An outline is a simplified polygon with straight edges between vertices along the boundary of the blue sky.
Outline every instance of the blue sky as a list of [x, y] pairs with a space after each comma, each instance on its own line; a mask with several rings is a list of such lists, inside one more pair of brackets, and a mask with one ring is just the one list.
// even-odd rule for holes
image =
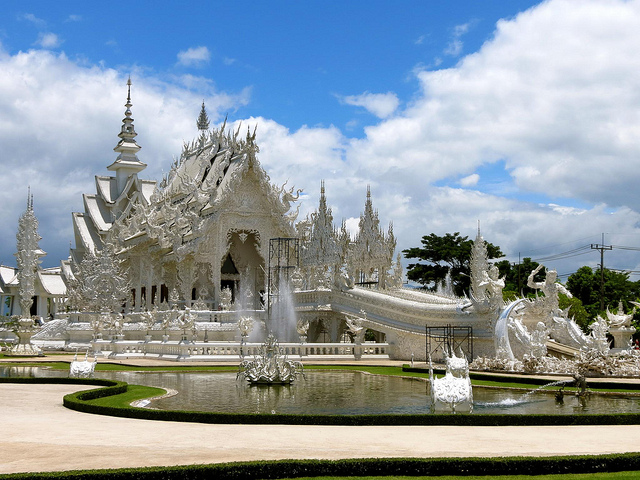
[[[489, 2], [464, 1], [460, 2], [410, 1], [394, 5], [387, 1], [352, 1], [348, 2], [300, 1], [256, 2], [241, 6], [231, 2], [213, 2], [209, 7], [197, 2], [181, 2], [179, 9], [174, 2], [133, 2], [125, 6], [117, 2], [74, 2], [54, 3], [46, 1], [5, 5], [0, 35], [6, 51], [10, 53], [41, 47], [47, 37], [55, 51], [61, 51], [71, 58], [126, 71], [134, 65], [169, 82], [172, 76], [193, 75], [206, 80], [208, 89], [200, 83], [193, 87], [194, 92], [239, 91], [248, 86], [251, 90], [251, 103], [232, 112], [234, 117], [265, 115], [294, 130], [304, 125], [335, 125], [355, 136], [362, 136], [362, 128], [376, 119], [364, 109], [345, 108], [336, 97], [371, 92], [394, 92], [403, 104], [410, 103], [418, 87], [412, 70], [423, 67], [445, 68], [455, 64], [463, 54], [475, 51], [492, 35], [497, 19], [509, 17], [536, 3], [531, 1]], [[192, 49], [191, 60], [179, 61], [177, 54]]]
[[[631, 55], [640, 45], [640, 5], [638, 1], [592, 0], [552, 0], [545, 2], [326, 1], [222, 2], [40, 2], [4, 3], [0, 10], [0, 139], [4, 175], [0, 179], [3, 230], [0, 234], [0, 263], [14, 265], [15, 227], [25, 204], [27, 185], [32, 187], [48, 267], [66, 257], [72, 234], [70, 212], [82, 210], [81, 192], [94, 192], [93, 176], [107, 174], [122, 117], [128, 75], [132, 77], [133, 110], [142, 160], [150, 165], [142, 177], [159, 179], [183, 144], [195, 136], [195, 118], [204, 99], [212, 121], [257, 125], [261, 162], [275, 183], [289, 182], [305, 190], [300, 217], [317, 207], [320, 180], [324, 179], [336, 221], [355, 227], [369, 185], [383, 225], [393, 220], [399, 250], [418, 245], [421, 235], [458, 231], [473, 238], [479, 220], [486, 240], [501, 246], [511, 261], [520, 255], [547, 256], [599, 241], [604, 231], [607, 243], [640, 247], [640, 217], [636, 184], [640, 179], [640, 92], [637, 79], [640, 61]], [[632, 250], [615, 250], [607, 256], [610, 267], [640, 271], [640, 257]], [[548, 264], [563, 274], [600, 260], [595, 253]]]

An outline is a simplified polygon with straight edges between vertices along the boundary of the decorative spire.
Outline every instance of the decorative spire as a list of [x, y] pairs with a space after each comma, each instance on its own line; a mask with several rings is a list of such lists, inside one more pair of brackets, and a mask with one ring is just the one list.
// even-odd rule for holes
[[129, 176], [136, 174], [148, 166], [138, 160], [136, 153], [142, 148], [134, 141], [137, 134], [133, 125], [131, 95], [131, 79], [129, 78], [127, 82], [128, 88], [125, 115], [122, 121], [121, 132], [117, 135], [120, 139], [114, 150], [119, 153], [116, 161], [107, 168], [112, 171], [116, 171], [118, 187], [118, 195], [122, 191]]
[[130, 108], [132, 107], [131, 98], [131, 85], [132, 85], [130, 77], [127, 82], [128, 89], [127, 102], [125, 105], [126, 108], [125, 113], [125, 118], [123, 119], [123, 123], [120, 134], [118, 135], [121, 139], [126, 140], [134, 144], [136, 144], [134, 139], [137, 135], [133, 123], [132, 112]]
[[35, 279], [37, 274], [38, 266], [41, 263], [40, 258], [46, 254], [39, 247], [38, 242], [42, 239], [38, 234], [38, 222], [33, 210], [33, 194], [31, 194], [29, 186], [26, 211], [19, 217], [17, 236], [16, 234], [17, 246], [16, 261], [18, 269], [18, 281], [19, 285], [18, 292], [20, 308], [23, 316], [29, 318], [29, 313], [35, 293]]
[[210, 123], [209, 120], [208, 116], [206, 112], [204, 100], [203, 101], [201, 109], [199, 116], [197, 120], [197, 126], [199, 130], [203, 131], [207, 131], [209, 128]]

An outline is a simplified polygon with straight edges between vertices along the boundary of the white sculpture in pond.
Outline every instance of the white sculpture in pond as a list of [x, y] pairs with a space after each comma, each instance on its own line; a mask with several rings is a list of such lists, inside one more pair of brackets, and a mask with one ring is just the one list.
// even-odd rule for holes
[[88, 349], [87, 351], [84, 360], [80, 361], [77, 360], [77, 350], [73, 360], [70, 365], [70, 372], [69, 376], [76, 378], [89, 378], [93, 377], [97, 360], [95, 353], [94, 354], [94, 360], [89, 362], [88, 357]]
[[289, 384], [293, 382], [299, 374], [303, 374], [303, 365], [299, 362], [289, 361], [283, 353], [276, 338], [270, 333], [265, 342], [261, 347], [259, 355], [252, 360], [246, 360], [240, 363], [237, 376], [245, 379], [251, 384]]
[[471, 381], [469, 375], [469, 367], [467, 359], [461, 351], [461, 357], [457, 357], [452, 351], [451, 355], [446, 357], [446, 372], [444, 377], [440, 378], [435, 378], [433, 374], [433, 366], [429, 357], [429, 373], [430, 393], [432, 404], [432, 409], [436, 411], [441, 410], [447, 410], [452, 412], [461, 411], [471, 412], [473, 408], [473, 398]]

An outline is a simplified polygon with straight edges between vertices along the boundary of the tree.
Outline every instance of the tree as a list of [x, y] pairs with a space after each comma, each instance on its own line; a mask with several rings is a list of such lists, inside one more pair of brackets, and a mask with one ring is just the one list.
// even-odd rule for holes
[[[592, 320], [598, 315], [604, 316], [606, 313], [600, 310], [601, 277], [600, 272], [594, 272], [589, 266], [583, 266], [570, 276], [567, 281], [567, 287], [572, 294], [581, 301]], [[605, 308], [616, 309], [619, 301], [622, 301], [625, 310], [629, 310], [633, 307], [628, 302], [637, 300], [640, 295], [640, 283], [629, 281], [629, 273], [617, 272], [604, 268], [604, 302]]]
[[[507, 260], [503, 260], [496, 263], [500, 276], [505, 278], [505, 286], [503, 293], [505, 299], [514, 299], [523, 296], [528, 296], [533, 295], [537, 292], [527, 286], [527, 277], [540, 265], [527, 256], [518, 264], [513, 265]], [[544, 281], [545, 275], [545, 271], [539, 271], [533, 279], [538, 282]]]
[[[422, 247], [414, 247], [403, 251], [405, 258], [415, 258], [428, 263], [418, 263], [408, 264], [407, 278], [433, 290], [437, 287], [438, 283], [444, 280], [448, 272], [450, 273], [454, 290], [457, 295], [462, 295], [468, 292], [470, 285], [470, 263], [473, 241], [466, 237], [461, 237], [459, 231], [452, 234], [448, 233], [443, 236], [439, 236], [433, 233], [422, 237]], [[499, 247], [485, 241], [489, 260], [504, 256]]]
[[589, 333], [589, 329], [588, 327], [594, 320], [584, 307], [580, 299], [574, 296], [571, 298], [561, 292], [559, 295], [559, 307], [563, 310], [569, 307], [568, 313], [568, 317], [573, 319], [581, 328], [585, 333]]

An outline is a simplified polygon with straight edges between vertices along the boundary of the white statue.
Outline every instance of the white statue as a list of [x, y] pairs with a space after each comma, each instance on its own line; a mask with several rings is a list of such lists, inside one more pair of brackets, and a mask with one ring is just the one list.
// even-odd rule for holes
[[547, 269], [544, 282], [536, 282], [534, 279], [535, 275], [544, 267], [541, 263], [528, 277], [527, 284], [530, 288], [537, 290], [542, 290], [544, 297], [537, 298], [535, 302], [541, 309], [546, 318], [545, 319], [549, 325], [553, 317], [563, 317], [563, 311], [559, 308], [558, 293], [564, 293], [567, 297], [572, 298], [572, 294], [561, 284], [557, 282], [557, 271]]
[[298, 362], [289, 361], [283, 353], [278, 342], [272, 334], [269, 334], [265, 342], [261, 347], [260, 354], [252, 360], [245, 360], [239, 365], [238, 378], [242, 377], [248, 382], [252, 384], [289, 384], [293, 382], [299, 374], [304, 375], [302, 363]]
[[473, 397], [468, 362], [463, 353], [459, 358], [454, 353], [446, 357], [446, 372], [444, 377], [440, 378], [435, 378], [433, 374], [433, 367], [429, 355], [429, 373], [430, 393], [432, 404], [432, 409], [437, 410], [445, 409], [454, 412], [461, 410], [471, 412], [473, 408]]
[[226, 287], [222, 289], [220, 296], [220, 308], [224, 311], [228, 311], [231, 309], [232, 301], [232, 293], [230, 288]]
[[254, 327], [254, 322], [252, 316], [241, 316], [238, 322], [238, 328], [240, 332], [242, 338], [244, 339], [249, 336], [252, 331]]
[[77, 349], [73, 360], [70, 364], [70, 372], [69, 376], [76, 378], [89, 378], [93, 377], [93, 376], [97, 362], [97, 358], [94, 352], [94, 359], [92, 362], [88, 360], [88, 350], [86, 351], [84, 361], [78, 361], [77, 356]]

